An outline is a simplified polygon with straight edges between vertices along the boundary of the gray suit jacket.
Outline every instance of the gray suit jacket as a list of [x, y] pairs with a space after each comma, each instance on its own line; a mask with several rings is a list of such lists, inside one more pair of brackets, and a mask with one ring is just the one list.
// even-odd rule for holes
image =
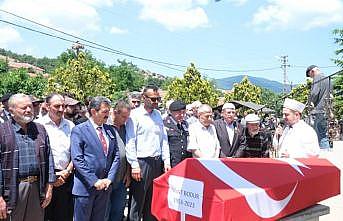
[[238, 123], [235, 120], [234, 125], [234, 136], [233, 141], [231, 144], [230, 142], [228, 133], [226, 127], [226, 123], [223, 119], [219, 119], [215, 121], [214, 120], [214, 124], [219, 142], [221, 147], [220, 153], [220, 157], [240, 157], [239, 154], [239, 149], [244, 149], [246, 145], [246, 141], [245, 137], [243, 133], [242, 126]]

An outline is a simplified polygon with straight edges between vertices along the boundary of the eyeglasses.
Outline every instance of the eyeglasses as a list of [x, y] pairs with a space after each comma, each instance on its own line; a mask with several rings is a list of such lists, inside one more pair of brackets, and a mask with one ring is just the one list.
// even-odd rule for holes
[[148, 98], [153, 102], [160, 102], [161, 101], [161, 97], [151, 97], [145, 96]]
[[135, 103], [140, 103], [142, 101], [137, 101], [133, 100], [130, 102]]

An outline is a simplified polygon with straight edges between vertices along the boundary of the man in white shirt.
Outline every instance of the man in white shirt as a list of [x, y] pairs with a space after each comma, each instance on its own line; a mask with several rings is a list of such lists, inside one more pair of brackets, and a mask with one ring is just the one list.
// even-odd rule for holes
[[64, 118], [63, 115], [65, 107], [64, 98], [62, 95], [54, 93], [47, 96], [46, 99], [46, 103], [48, 111], [48, 114], [36, 121], [44, 126], [48, 134], [53, 157], [54, 159], [55, 172], [57, 179], [54, 185], [53, 193], [51, 202], [46, 210], [46, 219], [53, 221], [64, 220], [68, 221], [68, 220], [72, 221], [73, 217], [73, 207], [72, 188], [73, 180], [71, 175], [73, 170], [73, 165], [70, 156], [70, 141], [71, 131], [74, 126], [72, 122]]
[[199, 107], [198, 112], [199, 116], [198, 121], [194, 123], [189, 126], [189, 143], [187, 149], [193, 153], [193, 157], [200, 158], [219, 158], [220, 145], [217, 136], [215, 128], [213, 124], [213, 114], [212, 109], [208, 104], [203, 104]]
[[156, 220], [151, 213], [151, 205], [152, 195], [153, 179], [161, 175], [162, 171], [162, 161], [164, 164], [164, 171], [168, 171], [170, 168], [170, 161], [168, 141], [167, 135], [160, 112], [157, 110], [160, 97], [157, 86], [147, 86], [143, 92], [143, 98], [144, 104], [132, 111], [126, 126], [127, 134], [126, 157], [132, 168], [131, 173], [133, 179], [130, 190], [132, 194], [132, 198], [130, 212], [129, 216], [131, 221], [148, 220]]
[[280, 127], [276, 129], [275, 135], [273, 143], [278, 150], [280, 157], [300, 158], [317, 157], [319, 154], [319, 145], [317, 135], [313, 128], [307, 124], [301, 119], [301, 115], [305, 107], [305, 105], [295, 100], [286, 98], [283, 107], [283, 116], [286, 126], [284, 130]]

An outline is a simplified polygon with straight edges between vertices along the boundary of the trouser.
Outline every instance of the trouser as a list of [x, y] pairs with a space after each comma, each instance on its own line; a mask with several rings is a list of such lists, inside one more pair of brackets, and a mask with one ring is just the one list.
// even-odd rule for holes
[[39, 195], [39, 185], [37, 181], [32, 183], [26, 182], [20, 182], [19, 185], [17, 203], [15, 208], [7, 219], [9, 221], [43, 221], [44, 219], [44, 210], [41, 206], [41, 201]]
[[327, 120], [324, 113], [317, 113], [319, 114], [314, 114], [314, 126], [313, 126], [317, 134], [320, 148], [324, 149], [326, 148], [330, 148], [329, 141], [327, 134]]
[[122, 181], [118, 182], [114, 182], [112, 188], [112, 190], [108, 206], [107, 208], [105, 220], [108, 221], [120, 221], [123, 219], [125, 206], [127, 193], [126, 187]]
[[111, 192], [110, 188], [107, 190], [96, 190], [92, 191], [89, 196], [78, 196], [74, 195], [74, 221], [103, 221], [105, 217], [105, 214], [108, 203], [109, 197]]
[[45, 214], [45, 220], [54, 221], [72, 221], [73, 219], [73, 198], [72, 191], [73, 181], [73, 177], [74, 176], [70, 175], [64, 184], [58, 187], [54, 187], [53, 190], [52, 198], [50, 203], [46, 209]]
[[162, 174], [162, 162], [161, 157], [149, 157], [145, 158], [139, 158], [138, 161], [141, 171], [142, 179], [138, 182], [134, 180], [131, 184], [132, 199], [131, 203], [130, 214], [130, 221], [140, 221], [142, 217], [144, 221], [152, 221], [157, 219], [151, 214], [151, 206], [153, 187], [153, 179], [154, 179]]

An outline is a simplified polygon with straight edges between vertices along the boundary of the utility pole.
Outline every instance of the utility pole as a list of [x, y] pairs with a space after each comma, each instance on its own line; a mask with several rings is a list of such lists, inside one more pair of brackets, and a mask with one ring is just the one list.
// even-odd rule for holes
[[84, 45], [83, 45], [78, 41], [77, 41], [72, 45], [72, 49], [75, 50], [76, 54], [77, 57], [78, 55], [80, 50], [83, 49], [84, 49]]
[[280, 56], [281, 66], [281, 67], [283, 70], [283, 93], [286, 94], [287, 92], [287, 68], [291, 66], [288, 63], [288, 55], [282, 55], [284, 56]]

